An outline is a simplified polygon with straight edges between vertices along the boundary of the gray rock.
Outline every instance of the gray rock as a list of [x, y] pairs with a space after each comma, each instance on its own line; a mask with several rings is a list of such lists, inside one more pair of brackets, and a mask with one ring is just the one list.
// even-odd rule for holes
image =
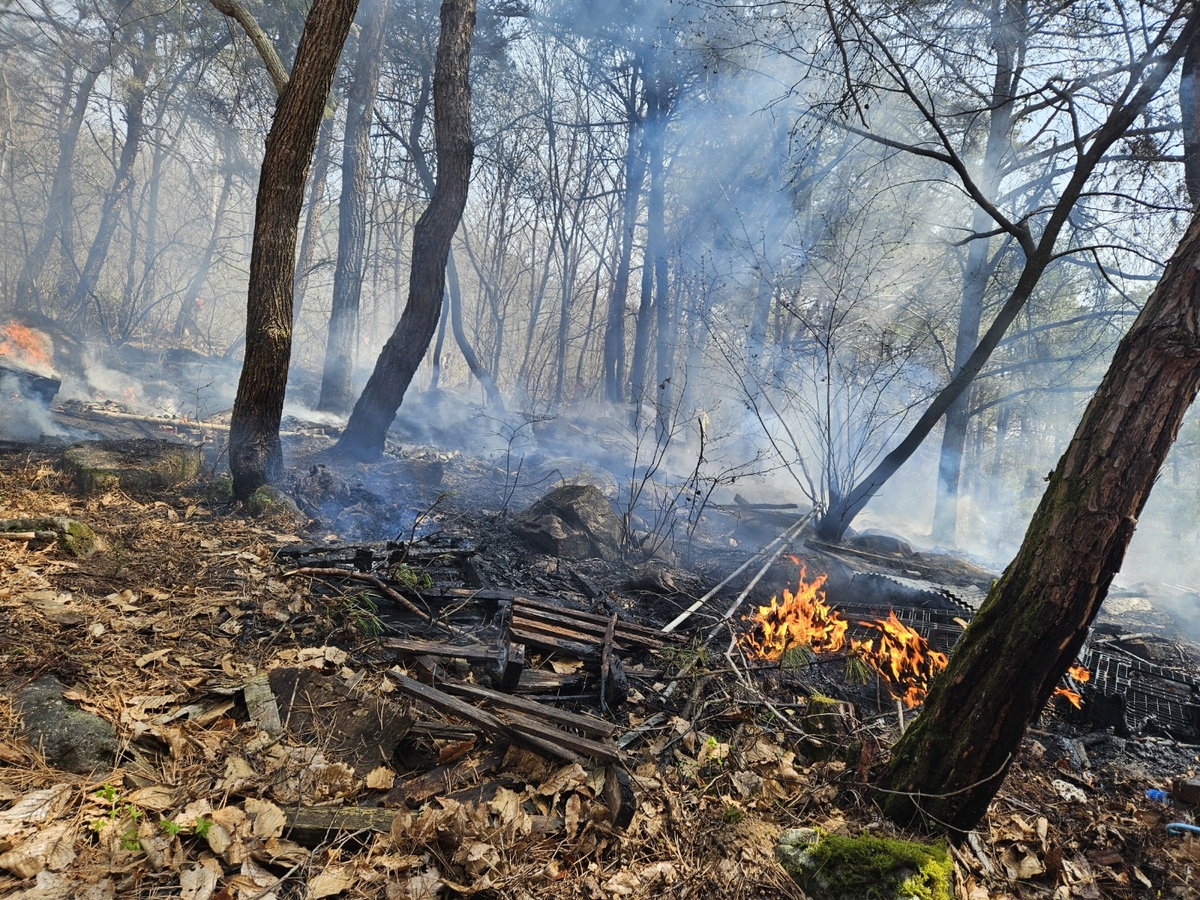
[[40, 751], [49, 765], [76, 773], [87, 774], [111, 767], [117, 747], [116, 736], [110, 724], [99, 717], [79, 709], [63, 698], [64, 687], [55, 677], [47, 675], [39, 678], [22, 688], [17, 694], [16, 705], [22, 719], [21, 735]]
[[621, 557], [621, 525], [610, 503], [596, 486], [568, 484], [558, 487], [536, 502], [517, 518], [513, 527], [516, 534], [537, 550], [567, 559], [579, 559], [594, 557], [615, 561]]

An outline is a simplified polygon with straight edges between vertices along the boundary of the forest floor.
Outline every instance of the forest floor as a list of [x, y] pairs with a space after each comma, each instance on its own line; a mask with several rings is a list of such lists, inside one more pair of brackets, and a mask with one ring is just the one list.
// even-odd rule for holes
[[[388, 830], [336, 831], [302, 840], [285, 828], [286, 812], [306, 778], [327, 806], [379, 806], [394, 782], [410, 774], [398, 758], [360, 778], [293, 734], [266, 738], [248, 712], [239, 689], [258, 674], [280, 667], [309, 667], [398, 705], [408, 704], [385, 673], [395, 665], [360, 594], [336, 596], [305, 579], [281, 577], [280, 546], [347, 536], [328, 522], [249, 518], [205, 482], [136, 497], [117, 491], [84, 497], [63, 477], [52, 454], [0, 453], [0, 518], [68, 515], [92, 526], [103, 548], [88, 560], [0, 540], [0, 675], [8, 679], [0, 704], [0, 896], [25, 900], [181, 897], [191, 900], [263, 900], [292, 897], [713, 898], [802, 897], [773, 855], [783, 829], [806, 826], [844, 834], [898, 834], [873, 806], [865, 781], [872, 758], [817, 760], [800, 730], [765, 717], [754, 688], [713, 660], [692, 670], [673, 706], [660, 698], [682, 657], [648, 659], [625, 707], [607, 714], [620, 729], [631, 730], [665, 709], [663, 724], [625, 752], [639, 803], [627, 829], [611, 826], [598, 771], [510, 749], [501, 786], [465, 799], [433, 798], [416, 809], [396, 808]], [[1091, 736], [1047, 715], [1034, 728], [984, 822], [968, 844], [953, 848], [959, 898], [1200, 898], [1200, 840], [1166, 833], [1169, 821], [1195, 822], [1195, 809], [1155, 804], [1144, 793], [1169, 775], [1196, 775], [1198, 750], [1164, 738]], [[49, 673], [68, 687], [68, 700], [112, 725], [118, 748], [112, 767], [82, 775], [54, 769], [22, 735], [12, 696], [22, 684]], [[496, 571], [554, 587], [554, 562], [521, 552], [496, 516], [511, 499], [500, 485], [501, 499], [484, 509], [468, 494], [445, 499], [421, 521], [491, 542], [479, 555], [496, 561]], [[896, 735], [895, 714], [861, 718], [859, 740], [883, 753]], [[676, 609], [716, 582], [679, 572]], [[463, 751], [463, 740], [435, 739], [426, 751], [444, 761]], [[1061, 748], [1084, 745], [1092, 751], [1085, 770]], [[592, 573], [609, 597], [622, 600], [620, 582]], [[427, 500], [408, 497], [410, 527]], [[631, 603], [642, 615], [655, 616], [654, 605]], [[773, 695], [777, 707], [805, 698]]]

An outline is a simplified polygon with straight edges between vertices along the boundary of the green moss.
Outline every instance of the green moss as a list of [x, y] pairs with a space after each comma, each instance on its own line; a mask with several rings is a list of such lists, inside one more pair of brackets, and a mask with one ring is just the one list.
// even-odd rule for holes
[[813, 829], [796, 829], [782, 834], [777, 852], [778, 858], [800, 887], [815, 900], [951, 900], [953, 863], [944, 844], [929, 845], [895, 839], [865, 835], [853, 838], [829, 834]]
[[68, 520], [64, 531], [59, 533], [58, 546], [65, 552], [73, 556], [84, 558], [90, 557], [95, 551], [96, 547], [95, 534], [89, 526], [82, 522], [75, 520]]

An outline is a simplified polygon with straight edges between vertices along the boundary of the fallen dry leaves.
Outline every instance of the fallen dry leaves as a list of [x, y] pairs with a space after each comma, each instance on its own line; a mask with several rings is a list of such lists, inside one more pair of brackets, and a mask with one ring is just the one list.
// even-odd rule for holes
[[[861, 772], [841, 762], [807, 758], [791, 730], [742, 711], [735, 690], [723, 704], [734, 715], [651, 717], [650, 709], [634, 703], [621, 726], [644, 729], [643, 742], [631, 748], [629, 770], [639, 799], [633, 822], [622, 832], [611, 827], [602, 768], [559, 764], [512, 746], [490, 788], [387, 811], [387, 827], [298, 836], [287, 824], [296, 805], [342, 809], [379, 801], [404, 773], [387, 764], [361, 774], [316, 746], [262, 730], [245, 713], [240, 689], [251, 678], [278, 666], [307, 667], [385, 696], [392, 688], [368, 657], [331, 633], [354, 639], [299, 582], [277, 579], [272, 548], [296, 536], [210, 510], [201, 496], [147, 501], [116, 494], [77, 498], [44, 463], [11, 464], [0, 475], [0, 515], [69, 515], [92, 523], [108, 548], [90, 561], [73, 560], [9, 542], [0, 545], [0, 668], [23, 680], [49, 672], [70, 686], [70, 700], [114, 725], [123, 749], [113, 770], [82, 777], [50, 769], [21, 737], [9, 701], [0, 699], [0, 894], [20, 900], [91, 900], [167, 896], [191, 900], [259, 900], [338, 897], [407, 900], [470, 896], [516, 898], [741, 898], [802, 896], [772, 857], [782, 828], [813, 824], [837, 833], [886, 830], [866, 800]], [[1140, 896], [1148, 883], [1167, 886], [1164, 897], [1186, 897], [1200, 871], [1200, 847], [1194, 838], [1161, 839], [1163, 812], [1136, 804], [1136, 791], [1088, 792], [1047, 769], [1026, 768], [1006, 788], [976, 840], [955, 849], [960, 900]], [[477, 739], [458, 736], [434, 741], [434, 759], [449, 765], [477, 750]], [[556, 659], [555, 671], [572, 673], [579, 662]]]

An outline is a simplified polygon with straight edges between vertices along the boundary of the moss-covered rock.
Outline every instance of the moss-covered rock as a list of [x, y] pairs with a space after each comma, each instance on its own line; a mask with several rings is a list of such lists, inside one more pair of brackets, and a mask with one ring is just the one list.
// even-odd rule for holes
[[63, 460], [64, 469], [72, 477], [80, 491], [86, 494], [99, 493], [117, 488], [134, 493], [160, 489], [193, 480], [201, 473], [203, 452], [200, 446], [166, 441], [148, 440], [129, 441], [88, 441], [75, 444], [64, 451]]
[[95, 534], [87, 524], [75, 519], [60, 517], [43, 517], [39, 518], [4, 519], [0, 521], [0, 531], [9, 532], [31, 532], [40, 537], [44, 536], [45, 545], [55, 542], [61, 550], [73, 556], [87, 558], [94, 554], [97, 548], [97, 540]]
[[941, 844], [932, 845], [867, 835], [851, 837], [829, 834], [816, 829], [802, 828], [783, 832], [777, 848], [777, 858], [805, 893], [817, 900], [951, 900], [953, 864], [945, 846]]
[[245, 502], [246, 512], [255, 517], [281, 517], [289, 520], [289, 524], [304, 525], [308, 520], [291, 496], [274, 486], [264, 485], [255, 490]]

